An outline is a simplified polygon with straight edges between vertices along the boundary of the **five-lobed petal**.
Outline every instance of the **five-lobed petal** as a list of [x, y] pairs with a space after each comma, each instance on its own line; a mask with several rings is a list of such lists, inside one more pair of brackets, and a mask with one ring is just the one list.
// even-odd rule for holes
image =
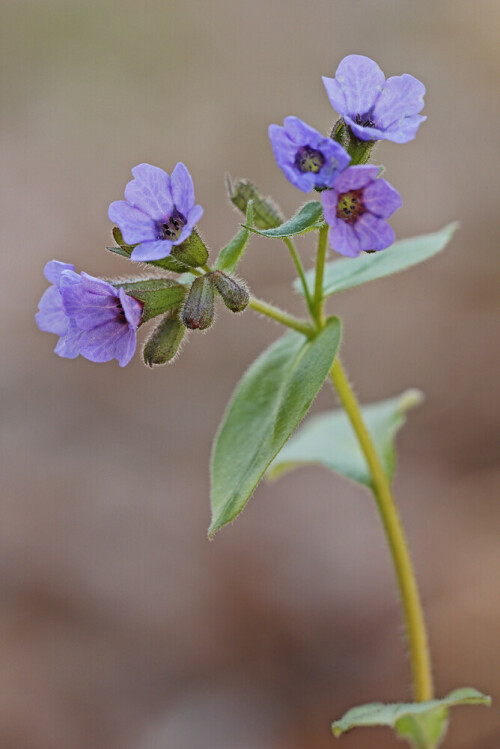
[[330, 138], [326, 137], [295, 116], [285, 118], [283, 127], [274, 124], [269, 127], [269, 135], [276, 161], [289, 181], [304, 192], [308, 192], [315, 188], [324, 189], [331, 186], [338, 175], [350, 162], [350, 157], [342, 147]]
[[340, 62], [334, 78], [323, 77], [323, 82], [330, 101], [335, 110], [342, 116], [353, 132], [359, 139], [367, 141], [384, 139], [399, 143], [406, 143], [414, 138], [419, 126], [426, 118], [419, 114], [424, 105], [425, 86], [412, 75], [406, 74], [391, 77], [386, 80], [382, 71], [374, 61], [364, 55], [349, 55]]
[[115, 201], [109, 207], [108, 213], [109, 219], [120, 228], [125, 242], [136, 245], [131, 255], [131, 260], [144, 262], [162, 259], [170, 254], [174, 246], [182, 244], [190, 235], [203, 214], [203, 208], [195, 203], [194, 185], [190, 173], [184, 164], [180, 162], [174, 168], [171, 177], [163, 170], [158, 167], [145, 163], [138, 165], [132, 169], [133, 180], [128, 183], [125, 189], [125, 200]]
[[65, 358], [76, 358], [79, 354], [94, 362], [104, 362], [116, 358], [121, 366], [128, 364], [134, 354], [136, 346], [136, 331], [141, 321], [142, 311], [142, 304], [132, 297], [126, 294], [122, 287], [117, 289], [107, 282], [84, 273], [78, 274], [74, 271], [74, 266], [51, 260], [45, 267], [45, 277], [54, 284], [46, 290], [40, 301], [36, 322], [41, 330], [52, 332], [60, 337], [55, 349], [56, 353]]
[[338, 253], [350, 257], [356, 257], [363, 251], [376, 251], [385, 249], [393, 243], [395, 238], [393, 230], [385, 220], [401, 206], [402, 202], [398, 192], [385, 179], [377, 178], [378, 167], [370, 165], [358, 165], [346, 169], [335, 181], [332, 189], [324, 191], [322, 197], [325, 219], [329, 225], [329, 242]]

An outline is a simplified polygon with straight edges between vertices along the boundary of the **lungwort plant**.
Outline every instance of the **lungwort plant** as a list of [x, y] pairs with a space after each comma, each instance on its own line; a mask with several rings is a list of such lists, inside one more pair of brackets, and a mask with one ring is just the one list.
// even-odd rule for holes
[[[174, 361], [188, 331], [205, 330], [214, 322], [214, 307], [221, 302], [234, 314], [250, 309], [285, 327], [286, 332], [258, 357], [241, 379], [226, 410], [214, 442], [211, 465], [211, 537], [240, 514], [264, 475], [275, 478], [306, 463], [323, 465], [368, 489], [375, 501], [393, 560], [402, 607], [411, 665], [414, 702], [390, 704], [374, 703], [353, 708], [332, 724], [335, 737], [358, 726], [388, 726], [417, 749], [436, 749], [445, 737], [450, 707], [465, 704], [489, 704], [490, 699], [473, 688], [460, 688], [443, 698], [435, 698], [427, 633], [412, 562], [391, 487], [395, 464], [394, 441], [409, 409], [420, 403], [420, 393], [412, 389], [380, 403], [360, 407], [338, 355], [342, 334], [341, 319], [325, 314], [325, 301], [338, 293], [406, 269], [439, 253], [450, 240], [456, 226], [398, 242], [388, 220], [402, 204], [398, 192], [369, 161], [376, 141], [387, 140], [402, 144], [414, 139], [423, 120], [425, 86], [410, 74], [386, 78], [377, 64], [367, 57], [352, 54], [341, 61], [334, 78], [323, 78], [329, 101], [340, 116], [327, 137], [296, 117], [286, 117], [283, 126], [270, 125], [269, 135], [276, 161], [287, 179], [302, 192], [315, 194], [288, 219], [248, 181], [228, 182], [229, 198], [245, 217], [237, 233], [210, 265], [208, 249], [197, 228], [204, 210], [196, 202], [192, 177], [184, 164], [178, 163], [170, 175], [160, 168], [144, 163], [134, 167], [123, 199], [110, 203], [109, 212], [115, 244], [107, 249], [140, 266], [142, 273], [126, 281], [103, 280], [75, 270], [73, 265], [52, 260], [44, 270], [51, 284], [40, 301], [37, 323], [40, 329], [59, 336], [55, 352], [66, 359], [80, 355], [97, 363], [116, 358], [122, 367], [135, 355], [137, 331], [152, 318], [156, 319], [143, 348], [144, 362], [151, 367]], [[303, 297], [306, 315], [302, 320], [253, 295], [235, 273], [253, 233], [286, 247], [297, 272], [295, 287]], [[302, 421], [327, 378], [333, 383], [342, 406]], [[305, 273], [294, 239], [307, 232], [317, 235], [316, 267]], [[327, 261], [332, 250], [345, 257]]]

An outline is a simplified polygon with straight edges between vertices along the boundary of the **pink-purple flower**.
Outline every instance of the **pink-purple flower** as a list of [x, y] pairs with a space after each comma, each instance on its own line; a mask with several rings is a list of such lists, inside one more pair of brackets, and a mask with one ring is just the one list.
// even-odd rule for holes
[[79, 354], [94, 362], [105, 362], [116, 358], [121, 366], [128, 364], [136, 350], [136, 331], [141, 321], [143, 304], [124, 292], [123, 288], [116, 288], [107, 282], [84, 273], [76, 274], [73, 265], [53, 260], [46, 265], [44, 272], [47, 279], [53, 284], [45, 292], [40, 301], [36, 321], [40, 330], [54, 333], [60, 337], [55, 349], [56, 354], [66, 358], [76, 358]]
[[269, 126], [269, 135], [276, 161], [289, 181], [304, 192], [308, 192], [315, 188], [323, 189], [331, 186], [338, 175], [350, 162], [350, 157], [344, 149], [336, 142], [320, 133], [296, 117], [290, 116], [285, 119], [283, 127], [273, 124]]
[[380, 167], [369, 165], [358, 165], [346, 169], [335, 181], [332, 189], [323, 192], [322, 197], [325, 221], [329, 224], [329, 242], [338, 253], [350, 257], [357, 257], [361, 251], [371, 251], [382, 250], [393, 244], [395, 237], [393, 229], [385, 220], [395, 212], [402, 204], [401, 195], [385, 180], [377, 177]]
[[408, 74], [386, 78], [379, 66], [370, 58], [360, 55], [349, 55], [342, 60], [338, 67], [334, 78], [322, 77], [328, 97], [334, 109], [340, 114], [356, 136], [363, 141], [386, 139], [398, 143], [406, 143], [415, 137], [418, 127], [427, 118], [418, 114], [424, 106], [425, 87], [418, 79]]
[[190, 173], [184, 164], [179, 162], [175, 167], [170, 177], [164, 170], [146, 163], [140, 164], [132, 169], [133, 180], [128, 183], [125, 189], [125, 201], [115, 201], [109, 206], [108, 216], [120, 229], [126, 244], [137, 245], [131, 255], [131, 259], [137, 261], [152, 261], [164, 258], [170, 254], [174, 246], [182, 244], [191, 234], [195, 225], [202, 218], [203, 208], [195, 203], [194, 185]]

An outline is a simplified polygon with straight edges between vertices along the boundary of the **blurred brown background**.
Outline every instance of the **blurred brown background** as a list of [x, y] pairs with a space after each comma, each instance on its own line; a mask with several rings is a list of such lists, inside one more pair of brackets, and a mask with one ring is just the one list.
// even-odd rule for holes
[[[497, 444], [498, 258], [500, 4], [495, 0], [433, 2], [402, 0], [280, 0], [177, 2], [146, 0], [3, 0], [1, 8], [2, 232], [2, 493], [0, 511], [0, 747], [8, 749], [318, 749], [335, 746], [328, 724], [354, 703], [410, 698], [408, 666], [389, 555], [369, 496], [322, 470], [304, 469], [271, 486], [261, 485], [242, 517], [209, 544], [208, 462], [211, 440], [236, 381], [255, 355], [280, 332], [250, 312], [239, 318], [221, 310], [217, 324], [207, 335], [193, 335], [175, 365], [149, 372], [137, 356], [127, 368], [58, 359], [52, 352], [56, 337], [36, 331], [33, 315], [46, 284], [41, 268], [54, 257], [96, 275], [123, 274], [131, 268], [102, 249], [110, 240], [108, 202], [121, 198], [132, 166], [146, 160], [170, 171], [178, 159], [190, 167], [205, 214], [201, 228], [214, 251], [233, 235], [239, 219], [225, 199], [223, 172], [252, 179], [290, 214], [303, 199], [274, 165], [266, 126], [294, 113], [326, 133], [334, 118], [319, 76], [333, 73], [342, 56], [356, 51], [374, 57], [388, 75], [411, 72], [427, 84], [426, 121], [415, 141], [404, 147], [384, 142], [375, 153], [406, 201], [392, 223], [400, 237], [433, 230], [458, 217], [463, 225], [451, 247], [435, 260], [401, 275], [339, 296], [329, 306], [345, 318], [344, 359], [363, 401], [377, 400], [416, 385], [428, 395], [400, 435], [396, 489], [426, 604], [439, 695], [468, 684], [498, 696], [500, 684], [498, 577], [500, 560]], [[253, 240], [240, 270], [256, 294], [299, 313], [301, 300], [289, 290], [293, 274], [285, 248]], [[455, 749], [499, 749], [500, 716], [495, 707], [458, 709], [446, 745]], [[382, 729], [349, 734], [338, 746], [377, 749], [400, 746]], [[327, 386], [313, 408], [330, 408], [334, 397]], [[308, 266], [313, 250], [307, 239], [300, 245]]]

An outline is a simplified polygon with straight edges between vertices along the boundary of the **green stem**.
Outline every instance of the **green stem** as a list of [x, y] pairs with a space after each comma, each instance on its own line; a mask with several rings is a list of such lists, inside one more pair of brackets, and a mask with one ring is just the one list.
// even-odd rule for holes
[[311, 337], [314, 333], [314, 328], [307, 322], [291, 315], [268, 303], [258, 299], [252, 296], [249, 303], [249, 307], [258, 312], [308, 337]]
[[396, 573], [406, 624], [413, 678], [414, 697], [417, 702], [433, 699], [433, 688], [430, 658], [426, 628], [415, 575], [398, 511], [392, 495], [390, 483], [383, 469], [371, 437], [363, 420], [359, 405], [340, 362], [337, 357], [331, 369], [331, 378], [357, 437], [372, 475], [373, 489], [378, 509], [389, 545]]
[[320, 329], [324, 323], [323, 306], [323, 285], [324, 269], [327, 249], [328, 231], [329, 227], [325, 224], [319, 231], [318, 248], [316, 263], [315, 288], [314, 293], [312, 315]]
[[302, 285], [305, 297], [310, 314], [314, 317], [314, 310], [313, 303], [307, 283], [303, 266], [299, 255], [292, 241], [288, 236], [283, 239], [289, 250], [294, 263]]

